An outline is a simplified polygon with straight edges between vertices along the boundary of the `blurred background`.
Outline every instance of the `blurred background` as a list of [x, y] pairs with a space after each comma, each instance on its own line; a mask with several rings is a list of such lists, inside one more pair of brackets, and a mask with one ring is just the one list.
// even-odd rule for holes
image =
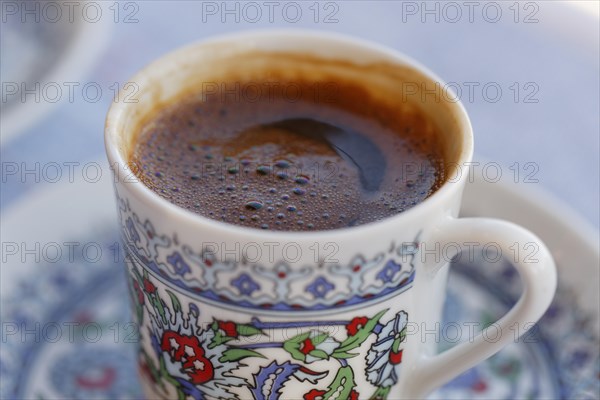
[[[569, 215], [596, 241], [600, 215], [600, 58], [599, 3], [595, 1], [569, 2], [546, 1], [452, 2], [426, 1], [299, 1], [295, 2], [183, 1], [2, 1], [0, 32], [0, 72], [2, 84], [0, 210], [2, 218], [2, 341], [0, 350], [1, 398], [135, 398], [140, 395], [134, 380], [122, 378], [134, 375], [135, 357], [124, 339], [131, 331], [124, 305], [126, 295], [115, 265], [120, 258], [109, 169], [104, 157], [103, 128], [106, 112], [118, 89], [131, 90], [128, 79], [149, 62], [182, 45], [222, 33], [258, 29], [297, 28], [339, 32], [367, 39], [397, 49], [427, 66], [447, 82], [463, 102], [471, 118], [475, 134], [475, 178], [510, 183], [530, 193], [547, 192], [557, 199], [555, 213]], [[65, 341], [65, 321], [76, 321], [75, 337], [89, 321], [99, 321], [104, 336], [96, 342], [126, 350], [104, 351], [86, 335], [83, 347], [95, 346], [91, 351], [68, 351], [74, 341]], [[41, 349], [39, 343], [48, 343], [54, 328], [34, 328], [42, 320], [61, 321], [59, 345]], [[472, 393], [476, 393], [483, 378], [467, 377]], [[64, 260], [70, 248], [74, 255], [67, 264], [51, 260]], [[596, 386], [583, 390], [594, 399]], [[32, 330], [23, 338], [22, 323]], [[83, 382], [81, 365], [89, 368]], [[94, 261], [93, 250], [102, 255]], [[599, 367], [592, 357], [592, 369]]]

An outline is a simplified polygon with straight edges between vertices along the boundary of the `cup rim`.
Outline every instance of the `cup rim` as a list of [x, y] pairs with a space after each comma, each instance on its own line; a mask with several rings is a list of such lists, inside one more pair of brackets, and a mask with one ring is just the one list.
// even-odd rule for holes
[[[124, 183], [135, 197], [149, 206], [163, 210], [168, 215], [205, 228], [225, 234], [250, 237], [254, 239], [287, 240], [298, 240], [309, 239], [313, 241], [337, 239], [356, 234], [375, 234], [381, 231], [400, 227], [407, 222], [428, 214], [427, 210], [443, 206], [445, 202], [463, 188], [468, 173], [460, 173], [457, 181], [450, 182], [447, 180], [432, 194], [424, 200], [412, 207], [395, 215], [361, 225], [323, 230], [288, 231], [259, 229], [220, 221], [203, 216], [176, 205], [163, 198], [146, 186], [138, 179]], [[241, 40], [246, 41], [251, 40], [258, 41], [276, 36], [278, 40], [305, 40], [312, 39], [332, 45], [336, 43], [368, 49], [397, 62], [415, 69], [432, 81], [443, 85], [444, 81], [432, 71], [414, 59], [390, 47], [368, 40], [349, 35], [319, 30], [293, 29], [261, 29], [257, 30], [244, 30], [232, 33], [217, 35], [180, 47], [156, 59], [139, 70], [129, 81], [135, 82], [145, 80], [152, 75], [159, 62], [177, 58], [184, 52], [193, 49], [197, 51], [204, 46]], [[105, 148], [111, 169], [115, 166], [119, 170], [112, 172], [124, 177], [127, 170], [127, 161], [120, 152], [117, 140], [120, 136], [118, 130], [120, 121], [126, 114], [128, 103], [113, 101], [106, 116], [104, 137]], [[473, 158], [473, 134], [471, 122], [461, 101], [457, 96], [453, 113], [458, 121], [462, 138], [460, 153], [455, 163], [459, 166], [464, 165]]]

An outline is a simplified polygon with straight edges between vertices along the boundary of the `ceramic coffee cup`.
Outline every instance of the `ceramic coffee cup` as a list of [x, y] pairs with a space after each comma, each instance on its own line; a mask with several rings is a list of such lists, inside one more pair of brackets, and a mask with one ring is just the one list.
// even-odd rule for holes
[[[556, 269], [547, 248], [535, 235], [512, 223], [482, 218], [457, 218], [473, 147], [472, 128], [463, 106], [449, 96], [440, 96], [437, 102], [421, 96], [422, 84], [442, 83], [433, 73], [396, 51], [356, 39], [321, 33], [268, 31], [224, 36], [182, 48], [155, 61], [131, 79], [139, 87], [135, 102], [124, 102], [122, 94], [107, 114], [105, 138], [108, 157], [113, 169], [132, 302], [140, 331], [139, 369], [147, 398], [232, 399], [392, 399], [421, 397], [515, 341], [512, 325], [529, 326], [540, 318], [553, 298], [556, 285]], [[256, 52], [287, 52], [344, 60], [360, 65], [395, 65], [410, 81], [410, 94], [424, 101], [415, 101], [447, 134], [446, 155], [453, 168], [446, 182], [425, 201], [395, 216], [357, 227], [311, 232], [273, 232], [237, 226], [202, 217], [169, 203], [138, 181], [128, 168], [128, 158], [140, 123], [182, 93], [200, 90], [201, 82], [214, 81], [216, 72], [228, 68], [243, 68], [239, 57]], [[450, 258], [461, 249], [473, 251], [473, 243], [492, 245], [504, 254], [515, 254], [511, 246], [533, 244], [538, 250], [534, 258], [513, 260], [525, 288], [519, 301], [504, 317], [477, 334], [465, 327], [461, 343], [438, 355], [434, 331], [439, 328]]]

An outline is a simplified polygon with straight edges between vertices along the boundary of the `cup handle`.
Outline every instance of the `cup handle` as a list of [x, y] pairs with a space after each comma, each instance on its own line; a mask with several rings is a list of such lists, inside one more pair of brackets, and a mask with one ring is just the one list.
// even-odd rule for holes
[[[555, 264], [549, 250], [537, 236], [520, 226], [504, 221], [485, 218], [463, 218], [450, 220], [433, 231], [423, 242], [430, 243], [449, 244], [473, 242], [498, 244], [503, 254], [513, 254], [511, 247], [515, 242], [521, 245], [531, 243], [537, 245], [539, 250], [532, 260], [526, 260], [522, 257], [516, 257], [513, 263], [522, 280], [524, 289], [517, 303], [499, 320], [494, 325], [494, 332], [488, 336], [484, 335], [492, 326], [485, 329], [468, 342], [459, 344], [441, 353], [432, 356], [424, 354], [422, 349], [415, 359], [416, 363], [407, 372], [404, 398], [422, 398], [431, 391], [447, 382], [491, 356], [515, 339], [513, 335], [504, 334], [496, 341], [485, 340], [486, 337], [496, 337], [499, 332], [508, 332], [511, 326], [526, 326], [532, 322], [537, 322], [550, 305], [556, 289], [557, 279]], [[424, 269], [421, 275], [422, 286], [428, 284], [422, 281], [431, 280], [444, 265], [440, 260], [429, 261], [425, 258]], [[426, 301], [429, 294], [425, 293], [419, 301]]]

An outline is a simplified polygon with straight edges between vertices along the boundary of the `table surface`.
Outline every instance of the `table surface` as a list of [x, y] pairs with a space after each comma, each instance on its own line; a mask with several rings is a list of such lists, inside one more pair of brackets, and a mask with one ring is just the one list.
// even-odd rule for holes
[[[2, 212], [41, 186], [53, 184], [50, 170], [43, 168], [55, 162], [62, 170], [61, 180], [68, 179], [69, 167], [76, 173], [89, 161], [103, 158], [103, 123], [116, 83], [122, 86], [136, 71], [155, 58], [182, 45], [220, 33], [263, 28], [301, 28], [340, 32], [364, 38], [395, 48], [428, 66], [457, 90], [471, 118], [475, 133], [475, 172], [493, 178], [498, 164], [504, 179], [517, 181], [518, 185], [545, 189], [572, 207], [595, 227], [599, 227], [600, 137], [599, 117], [600, 107], [599, 25], [597, 16], [568, 5], [544, 1], [521, 3], [506, 2], [486, 3], [474, 2], [471, 9], [459, 2], [450, 7], [441, 2], [372, 1], [320, 2], [258, 2], [251, 3], [237, 2], [154, 1], [133, 3], [94, 2], [102, 9], [102, 19], [94, 28], [104, 25], [110, 31], [105, 41], [98, 38], [80, 53], [81, 60], [98, 53], [92, 67], [79, 73], [73, 99], [67, 99], [67, 90], [52, 111], [19, 134], [3, 142], [1, 153], [3, 168], [0, 198]], [[79, 90], [87, 84], [102, 88], [102, 94], [96, 103]], [[21, 49], [16, 45], [2, 48], [3, 58], [18, 57]], [[37, 174], [7, 173], [14, 166], [22, 170], [38, 168]]]

